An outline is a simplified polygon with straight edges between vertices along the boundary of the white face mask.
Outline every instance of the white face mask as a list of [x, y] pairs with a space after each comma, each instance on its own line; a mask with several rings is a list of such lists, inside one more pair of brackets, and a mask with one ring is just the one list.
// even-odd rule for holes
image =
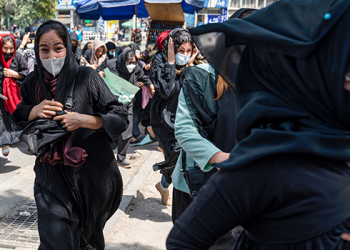
[[177, 65], [182, 66], [186, 65], [190, 59], [192, 57], [190, 56], [186, 56], [182, 54], [178, 53], [177, 53], [175, 57], [175, 61]]
[[66, 56], [65, 56], [61, 58], [51, 59], [40, 59], [42, 63], [43, 68], [47, 71], [54, 76], [58, 75], [61, 71], [64, 65]]
[[126, 65], [127, 69], [128, 69], [129, 73], [132, 73], [134, 69], [136, 66], [137, 65]]

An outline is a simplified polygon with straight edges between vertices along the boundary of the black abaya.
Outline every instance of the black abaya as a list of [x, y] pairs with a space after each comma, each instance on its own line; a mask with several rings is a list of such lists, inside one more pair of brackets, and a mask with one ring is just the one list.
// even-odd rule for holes
[[[5, 110], [4, 101], [0, 98], [0, 148], [5, 146], [10, 145], [20, 140], [18, 138], [20, 133], [21, 132], [15, 132], [10, 119], [10, 113]], [[28, 75], [28, 66], [23, 56], [15, 52], [16, 54], [11, 63], [10, 68], [25, 77]], [[0, 93], [3, 93], [3, 82], [4, 78], [3, 71], [3, 67], [0, 62]], [[23, 81], [24, 80], [15, 79], [16, 82], [20, 87]]]
[[[78, 167], [72, 167], [59, 164], [51, 165], [46, 162], [42, 162], [37, 158], [34, 169], [36, 175], [34, 191], [38, 212], [38, 227], [41, 243], [39, 249], [62, 249], [77, 250], [87, 248], [103, 250], [105, 246], [104, 244], [103, 229], [107, 221], [118, 208], [122, 197], [122, 179], [110, 144], [127, 128], [127, 112], [125, 108], [111, 92], [96, 71], [87, 67], [78, 68], [73, 53], [67, 53], [65, 65], [58, 77], [55, 99], [65, 104], [66, 95], [65, 90], [69, 88], [69, 84], [76, 78], [73, 97], [73, 111], [82, 114], [101, 116], [103, 120], [104, 128], [99, 130], [95, 130], [79, 128], [73, 132], [73, 146], [82, 147], [87, 153], [86, 163]], [[26, 122], [33, 107], [38, 104], [36, 100], [36, 87], [39, 77], [42, 77], [42, 67], [40, 59], [37, 68], [26, 80], [21, 87], [22, 101], [13, 114], [13, 118], [17, 123]], [[67, 45], [67, 51], [71, 51], [71, 44], [68, 38]], [[47, 87], [43, 84], [43, 91], [47, 95]]]

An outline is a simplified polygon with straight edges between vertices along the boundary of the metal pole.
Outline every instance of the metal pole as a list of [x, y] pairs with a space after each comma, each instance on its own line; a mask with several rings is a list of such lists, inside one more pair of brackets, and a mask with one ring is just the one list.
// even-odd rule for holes
[[134, 42], [137, 43], [137, 31], [136, 33], [137, 25], [137, 3], [135, 6], [135, 31], [134, 29], [135, 35]]

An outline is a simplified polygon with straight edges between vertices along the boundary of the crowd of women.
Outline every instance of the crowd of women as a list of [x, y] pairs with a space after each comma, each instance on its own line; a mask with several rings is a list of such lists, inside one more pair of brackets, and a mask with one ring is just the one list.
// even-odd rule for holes
[[[0, 144], [4, 157], [10, 153], [9, 146], [18, 141], [21, 130], [41, 121], [39, 131], [46, 120], [52, 123], [57, 131], [64, 131], [65, 136], [53, 142], [37, 158], [34, 168], [35, 175], [34, 193], [38, 211], [39, 249], [105, 249], [103, 230], [105, 224], [118, 208], [123, 194], [122, 178], [118, 167], [131, 168], [125, 157], [130, 144], [142, 141], [146, 135], [159, 144], [159, 149], [164, 153], [164, 161], [152, 166], [162, 174], [156, 186], [165, 205], [172, 205], [172, 218], [174, 225], [166, 241], [166, 249], [249, 249], [282, 250], [349, 249], [350, 215], [350, 150], [350, 31], [350, 2], [346, 0], [281, 0], [262, 10], [240, 9], [227, 21], [221, 24], [211, 24], [188, 30], [181, 28], [161, 33], [155, 45], [149, 45], [143, 52], [137, 44], [117, 46], [112, 42], [93, 41], [80, 48], [77, 34], [68, 32], [60, 22], [48, 21], [41, 25], [36, 33], [34, 48], [26, 48], [31, 42], [28, 33], [18, 42], [11, 34], [0, 38], [1, 119], [0, 130]], [[124, 104], [109, 88], [104, 80], [107, 70], [140, 89], [132, 99]], [[172, 199], [168, 189], [171, 182], [174, 186]], [[117, 148], [117, 158], [112, 152]]]

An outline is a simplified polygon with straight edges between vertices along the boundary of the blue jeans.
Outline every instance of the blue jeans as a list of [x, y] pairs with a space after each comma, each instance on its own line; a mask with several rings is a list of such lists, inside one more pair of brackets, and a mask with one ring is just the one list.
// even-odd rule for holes
[[164, 188], [168, 188], [170, 184], [166, 181], [166, 179], [162, 174], [161, 182], [161, 186]]

